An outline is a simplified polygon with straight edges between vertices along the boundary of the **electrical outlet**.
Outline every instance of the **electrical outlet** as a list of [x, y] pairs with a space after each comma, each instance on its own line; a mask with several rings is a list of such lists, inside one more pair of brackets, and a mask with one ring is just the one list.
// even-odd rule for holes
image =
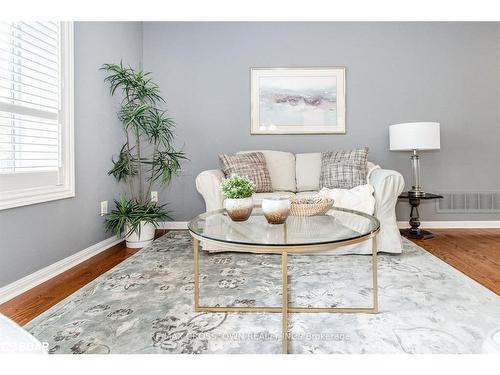
[[100, 208], [101, 208], [100, 212], [100, 216], [103, 216], [108, 213], [108, 201], [102, 201], [100, 204]]
[[158, 202], [158, 192], [156, 191], [151, 191], [151, 201], [154, 202]]

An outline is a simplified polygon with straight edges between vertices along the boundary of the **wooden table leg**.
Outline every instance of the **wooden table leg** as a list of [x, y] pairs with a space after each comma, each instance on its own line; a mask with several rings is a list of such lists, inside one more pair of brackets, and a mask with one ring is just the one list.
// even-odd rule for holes
[[406, 229], [401, 229], [400, 231], [401, 235], [407, 238], [412, 239], [429, 239], [434, 237], [432, 233], [428, 231], [419, 228], [421, 223], [420, 221], [419, 212], [418, 208], [422, 200], [418, 197], [412, 197], [408, 199], [411, 206], [410, 218], [409, 221], [410, 228]]

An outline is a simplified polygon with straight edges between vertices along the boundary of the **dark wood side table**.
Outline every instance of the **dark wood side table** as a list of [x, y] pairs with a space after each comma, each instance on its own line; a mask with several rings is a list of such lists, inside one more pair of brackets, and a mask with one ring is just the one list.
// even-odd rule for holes
[[421, 200], [439, 199], [444, 197], [436, 194], [429, 193], [425, 193], [421, 196], [414, 196], [408, 192], [404, 192], [397, 198], [401, 199], [408, 200], [411, 206], [411, 210], [409, 222], [410, 228], [400, 230], [401, 235], [407, 238], [414, 239], [429, 239], [435, 237], [431, 232], [419, 228], [420, 222], [418, 207]]

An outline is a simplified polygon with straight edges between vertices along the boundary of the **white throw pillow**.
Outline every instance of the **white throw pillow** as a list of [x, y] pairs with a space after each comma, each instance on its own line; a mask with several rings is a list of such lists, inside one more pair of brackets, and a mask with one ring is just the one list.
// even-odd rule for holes
[[298, 192], [309, 191], [315, 191], [319, 190], [319, 184], [321, 169], [321, 153], [300, 153], [296, 155], [296, 176], [297, 190]]
[[343, 208], [359, 211], [372, 215], [375, 207], [375, 199], [373, 195], [374, 190], [372, 186], [368, 184], [357, 186], [351, 189], [332, 189], [324, 188], [320, 190], [318, 194], [324, 197], [330, 198], [334, 200], [333, 206]]

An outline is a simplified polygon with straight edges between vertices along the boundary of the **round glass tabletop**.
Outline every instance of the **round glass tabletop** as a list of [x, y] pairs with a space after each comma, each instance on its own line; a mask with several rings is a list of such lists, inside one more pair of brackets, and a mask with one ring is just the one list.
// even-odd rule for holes
[[187, 227], [197, 237], [215, 241], [245, 245], [262, 246], [304, 246], [330, 244], [372, 237], [378, 231], [380, 224], [376, 217], [357, 211], [339, 208], [332, 208], [327, 215], [305, 217], [289, 216], [284, 224], [278, 225], [268, 224], [260, 207], [255, 207], [248, 221], [238, 222], [232, 221], [223, 209], [204, 213], [191, 220]]

